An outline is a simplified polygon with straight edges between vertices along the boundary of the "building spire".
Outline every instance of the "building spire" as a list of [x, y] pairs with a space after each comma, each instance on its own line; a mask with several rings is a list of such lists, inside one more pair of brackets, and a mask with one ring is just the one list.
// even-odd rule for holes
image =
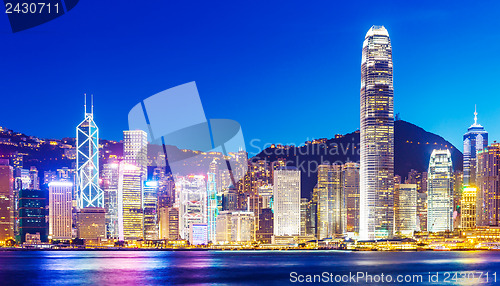
[[91, 114], [93, 114], [93, 94], [91, 94]]
[[84, 109], [85, 115], [87, 112], [87, 97], [85, 92], [84, 94]]
[[474, 124], [475, 125], [477, 125], [477, 107], [475, 103], [474, 121], [475, 121]]

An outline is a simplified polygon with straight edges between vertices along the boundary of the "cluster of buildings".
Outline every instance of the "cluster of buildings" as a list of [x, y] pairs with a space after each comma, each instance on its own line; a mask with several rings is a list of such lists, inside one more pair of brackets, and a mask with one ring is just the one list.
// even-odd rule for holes
[[[427, 172], [411, 170], [405, 179], [394, 174], [394, 130], [392, 49], [388, 32], [383, 26], [373, 26], [366, 35], [362, 51], [360, 105], [360, 163], [348, 162], [341, 164], [320, 164], [317, 169], [317, 182], [310, 199], [302, 197], [301, 170], [289, 165], [285, 159], [249, 161], [245, 151], [230, 154], [230, 158], [214, 157], [202, 172], [190, 174], [172, 174], [167, 166], [153, 166], [148, 158], [148, 134], [142, 130], [123, 131], [123, 154], [110, 156], [104, 161], [100, 155], [99, 130], [93, 118], [93, 106], [88, 110], [85, 104], [85, 118], [78, 126], [74, 153], [64, 153], [75, 162], [74, 167], [47, 171], [40, 177], [36, 168], [23, 169], [17, 157], [11, 160], [0, 159], [0, 243], [7, 245], [20, 244], [26, 246], [57, 245], [64, 246], [80, 244], [98, 246], [194, 246], [199, 245], [217, 247], [229, 246], [242, 247], [261, 245], [296, 245], [313, 242], [317, 246], [324, 242], [337, 246], [355, 241], [365, 243], [396, 240], [418, 238], [429, 243], [454, 233], [468, 237], [483, 238], [482, 242], [497, 242], [498, 236], [489, 232], [498, 230], [500, 217], [500, 143], [488, 144], [488, 133], [477, 122], [477, 115], [464, 137], [464, 172], [454, 170], [451, 153], [448, 149], [434, 149], [430, 155]], [[239, 162], [232, 169], [228, 160]]]

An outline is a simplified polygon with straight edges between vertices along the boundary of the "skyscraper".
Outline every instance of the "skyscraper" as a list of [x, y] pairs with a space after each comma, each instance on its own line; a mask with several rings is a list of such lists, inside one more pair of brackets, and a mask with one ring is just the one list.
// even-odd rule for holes
[[359, 234], [359, 226], [360, 206], [359, 195], [360, 197], [359, 180], [359, 164], [352, 162], [346, 162], [342, 167], [342, 185], [343, 193], [345, 204], [345, 232], [349, 232]]
[[55, 181], [49, 183], [49, 239], [72, 239], [72, 200], [73, 182]]
[[417, 229], [417, 184], [400, 184], [395, 186], [394, 202], [395, 206], [395, 229], [398, 234], [402, 236], [407, 236], [411, 237]]
[[215, 159], [210, 165], [210, 169], [207, 175], [208, 180], [207, 181], [207, 214], [208, 236], [208, 240], [214, 242], [216, 238], [216, 219], [219, 211], [218, 206], [218, 199], [216, 181], [216, 173], [217, 171]]
[[179, 234], [182, 239], [189, 240], [190, 228], [190, 224], [199, 224], [206, 223], [207, 192], [207, 188], [204, 176], [191, 175], [184, 177], [179, 177], [175, 182], [176, 191], [179, 192], [178, 200], [179, 210]]
[[318, 227], [318, 233], [319, 239], [334, 237], [337, 234], [343, 234], [343, 215], [344, 203], [342, 191], [342, 181], [341, 177], [342, 173], [342, 167], [339, 165], [320, 165], [318, 168], [318, 182], [317, 186], [318, 190], [318, 213], [317, 217]]
[[392, 236], [394, 231], [393, 221], [394, 219], [393, 202], [394, 180], [394, 124], [393, 101], [393, 67], [391, 42], [387, 30], [382, 26], [372, 26], [366, 34], [363, 46], [361, 68], [360, 111], [360, 239], [388, 238]]
[[118, 196], [119, 176], [120, 174], [119, 169], [119, 162], [115, 161], [103, 165], [102, 176], [102, 184], [104, 195], [104, 207], [106, 211], [106, 233], [107, 238], [112, 239], [119, 239], [118, 208]]
[[2, 242], [8, 239], [14, 239], [14, 204], [13, 181], [13, 168], [7, 164], [9, 162], [0, 162], [0, 241]]
[[468, 129], [467, 133], [464, 134], [463, 139], [464, 148], [463, 157], [463, 181], [464, 185], [469, 186], [475, 186], [476, 180], [476, 156], [477, 152], [488, 146], [488, 134], [484, 127], [477, 123], [477, 112], [475, 109], [474, 116], [474, 123]]
[[275, 236], [294, 235], [300, 235], [300, 201], [301, 191], [300, 171], [294, 167], [279, 167], [274, 171], [273, 182], [273, 195], [274, 201], [273, 205], [274, 213], [274, 225], [273, 230]]
[[476, 203], [477, 189], [474, 187], [465, 187], [462, 192], [461, 207], [461, 228], [466, 229], [476, 228]]
[[143, 194], [143, 201], [144, 223], [144, 239], [149, 240], [157, 240], [159, 236], [158, 221], [158, 212], [157, 214], [158, 206], [158, 181], [147, 181], [144, 183]]
[[124, 139], [124, 154], [124, 161], [128, 164], [134, 165], [138, 167], [141, 171], [143, 180], [146, 180], [147, 172], [147, 133], [142, 130], [127, 130], [123, 131]]
[[494, 143], [477, 153], [477, 186], [476, 209], [476, 222], [477, 226], [500, 226], [500, 143]]
[[453, 231], [453, 168], [451, 154], [448, 149], [440, 150], [435, 149], [432, 153], [430, 159], [428, 173], [428, 189], [427, 203], [428, 207], [427, 230], [431, 232]]
[[77, 180], [78, 208], [94, 207], [104, 207], [104, 197], [103, 192], [99, 186], [99, 130], [93, 119], [93, 104], [92, 102], [90, 112], [88, 112], [86, 101], [87, 96], [85, 96], [85, 101], [84, 110], [85, 108], [84, 120], [76, 127], [76, 144], [77, 154], [76, 158], [77, 172], [76, 176]]
[[143, 201], [143, 174], [140, 167], [126, 163], [122, 161], [120, 165], [120, 169], [118, 191], [118, 214], [119, 236], [120, 240], [136, 240], [143, 239], [144, 222]]

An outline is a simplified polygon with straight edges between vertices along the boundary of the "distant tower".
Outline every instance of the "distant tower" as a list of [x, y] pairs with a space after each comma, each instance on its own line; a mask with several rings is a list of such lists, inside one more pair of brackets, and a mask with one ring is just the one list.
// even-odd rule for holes
[[218, 201], [217, 188], [216, 181], [217, 163], [214, 159], [210, 165], [209, 171], [207, 175], [208, 180], [207, 181], [207, 213], [208, 235], [208, 240], [214, 242], [216, 238], [216, 220], [219, 212], [218, 205]]
[[450, 150], [444, 149], [446, 150], [433, 150], [430, 158], [427, 184], [428, 182], [428, 195], [427, 199], [428, 205], [427, 231], [434, 232], [453, 231], [453, 168]]
[[488, 146], [488, 134], [484, 127], [477, 123], [477, 111], [475, 107], [474, 118], [474, 124], [468, 128], [468, 132], [464, 134], [463, 139], [464, 148], [463, 159], [463, 167], [464, 173], [463, 178], [463, 182], [465, 186], [475, 186], [476, 176], [476, 158], [477, 152]]
[[372, 26], [367, 33], [363, 44], [361, 68], [360, 111], [360, 239], [367, 240], [386, 238], [392, 237], [394, 233], [394, 218], [393, 201], [394, 183], [393, 179], [394, 173], [394, 133], [393, 88], [393, 68], [391, 43], [388, 32], [383, 26]]
[[77, 167], [77, 183], [78, 205], [79, 208], [93, 207], [104, 207], [104, 197], [103, 192], [99, 186], [99, 130], [93, 119], [93, 97], [91, 97], [91, 105], [90, 112], [88, 112], [86, 100], [88, 95], [85, 95], [85, 119], [77, 126], [76, 131]]

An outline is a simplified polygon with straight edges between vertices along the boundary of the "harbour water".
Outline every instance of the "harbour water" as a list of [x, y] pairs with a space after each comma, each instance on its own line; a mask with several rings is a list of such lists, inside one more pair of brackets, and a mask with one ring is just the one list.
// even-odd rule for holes
[[500, 285], [496, 270], [500, 276], [500, 252], [352, 252], [330, 251], [0, 251], [0, 285], [287, 285], [364, 285], [368, 284], [373, 285]]

